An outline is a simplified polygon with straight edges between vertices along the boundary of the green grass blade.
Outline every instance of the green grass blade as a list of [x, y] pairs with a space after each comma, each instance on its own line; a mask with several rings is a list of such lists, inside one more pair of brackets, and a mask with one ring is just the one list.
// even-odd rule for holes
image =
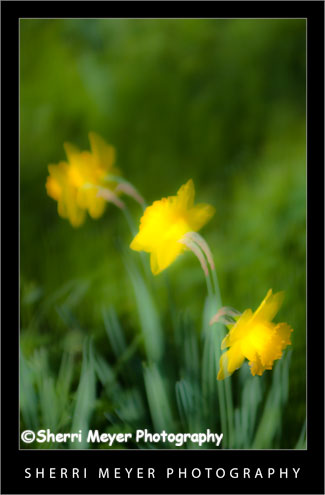
[[39, 424], [37, 406], [37, 399], [36, 394], [33, 383], [33, 372], [21, 351], [20, 356], [20, 403], [21, 413], [25, 424], [29, 429], [36, 430]]
[[156, 362], [160, 360], [163, 354], [164, 349], [163, 338], [163, 334], [159, 317], [154, 301], [150, 293], [144, 280], [137, 269], [134, 264], [131, 263], [130, 258], [125, 261], [135, 293], [136, 302], [140, 323], [140, 327], [143, 335], [146, 353], [149, 362]]
[[86, 341], [84, 345], [82, 366], [80, 380], [77, 392], [76, 403], [73, 416], [71, 431], [76, 433], [80, 430], [83, 432], [82, 443], [70, 442], [70, 448], [87, 448], [88, 446], [86, 439], [86, 433], [89, 428], [90, 420], [95, 404], [95, 374], [93, 350], [90, 342]]
[[167, 393], [163, 377], [155, 364], [147, 365], [149, 366], [144, 365], [144, 379], [148, 403], [154, 428], [156, 432], [160, 432], [164, 429], [169, 432], [177, 431], [170, 406], [170, 400]]
[[116, 313], [113, 307], [109, 308], [110, 309], [103, 308], [102, 313], [106, 332], [115, 355], [118, 358], [123, 354], [126, 348], [126, 341]]

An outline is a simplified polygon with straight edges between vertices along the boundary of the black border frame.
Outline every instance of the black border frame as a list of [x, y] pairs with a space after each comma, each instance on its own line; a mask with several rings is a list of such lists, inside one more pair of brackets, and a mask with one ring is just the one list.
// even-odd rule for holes
[[[324, 493], [324, 317], [320, 319], [320, 308], [324, 307], [324, 252], [324, 238], [319, 231], [324, 224], [323, 188], [324, 184], [324, 1], [225, 1], [159, 2], [53, 1], [1, 1], [2, 79], [2, 166], [1, 170], [2, 180], [2, 271], [4, 280], [2, 298], [2, 420], [2, 493], [168, 493]], [[17, 425], [19, 420], [18, 373], [18, 353], [7, 349], [18, 349], [19, 309], [18, 303], [19, 275], [19, 26], [19, 18], [92, 17], [134, 17], [149, 18], [170, 17], [303, 18], [307, 19], [307, 181], [308, 188], [307, 211], [308, 224], [307, 255], [307, 342], [308, 354], [307, 367], [308, 449], [304, 451], [157, 451], [40, 451], [18, 450]], [[166, 480], [165, 466], [173, 467], [224, 468], [301, 467], [298, 478], [244, 479], [223, 479], [209, 478]], [[24, 479], [24, 468], [28, 467], [87, 467], [88, 475], [87, 480], [35, 479]], [[93, 474], [101, 467], [120, 467], [155, 467], [156, 479], [118, 479], [98, 480]], [[6, 369], [10, 369], [10, 381], [6, 379]]]

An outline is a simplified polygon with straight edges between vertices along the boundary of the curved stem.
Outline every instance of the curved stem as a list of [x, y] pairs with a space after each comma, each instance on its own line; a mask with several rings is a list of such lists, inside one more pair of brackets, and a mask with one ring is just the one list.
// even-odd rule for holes
[[121, 176], [111, 175], [110, 174], [106, 176], [105, 175], [104, 179], [107, 183], [112, 182], [118, 183], [115, 189], [116, 192], [120, 191], [127, 195], [127, 196], [131, 197], [145, 210], [146, 206], [147, 206], [145, 201], [144, 199], [135, 187]]
[[[129, 210], [124, 202], [120, 200], [117, 194], [108, 188], [98, 187], [97, 196], [104, 198], [108, 202], [115, 204], [123, 213], [126, 220], [131, 233], [132, 237], [135, 237], [137, 233], [137, 230], [134, 222]], [[123, 179], [117, 176], [107, 176], [105, 180], [113, 180], [119, 183], [118, 184], [114, 191], [118, 192], [119, 191], [123, 192], [134, 199], [141, 205], [144, 210], [145, 206], [145, 201], [132, 185]], [[150, 277], [150, 270], [148, 265], [144, 257], [144, 253], [140, 253], [141, 261], [145, 272], [147, 277]]]
[[[207, 243], [199, 233], [191, 232], [186, 234], [187, 242], [191, 241], [197, 245], [208, 262], [209, 270], [209, 276], [206, 276], [207, 282], [208, 292], [210, 300], [213, 301], [217, 312], [221, 308], [222, 304], [221, 295], [216, 271], [212, 253]], [[234, 434], [234, 426], [233, 402], [232, 398], [231, 381], [228, 379], [223, 381], [218, 381], [217, 386], [219, 401], [220, 414], [222, 429], [226, 432], [226, 419], [227, 417], [228, 435], [228, 447], [232, 447]], [[216, 354], [218, 363], [220, 361], [221, 353], [221, 344], [222, 340], [225, 335], [224, 326], [220, 324], [220, 332], [217, 333], [218, 343]]]

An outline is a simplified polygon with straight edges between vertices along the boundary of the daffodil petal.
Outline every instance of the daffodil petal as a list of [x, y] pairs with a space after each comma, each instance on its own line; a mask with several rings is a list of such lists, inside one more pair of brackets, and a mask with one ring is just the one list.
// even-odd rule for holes
[[62, 188], [60, 185], [59, 181], [53, 177], [49, 176], [46, 181], [46, 188], [47, 194], [51, 197], [56, 200], [60, 200], [59, 199], [62, 193]]
[[64, 149], [66, 153], [68, 160], [71, 161], [71, 159], [75, 159], [73, 158], [80, 153], [80, 150], [74, 145], [68, 142], [65, 142], [64, 145]]
[[240, 345], [238, 344], [232, 346], [228, 351], [223, 354], [220, 359], [220, 367], [217, 379], [221, 380], [230, 375], [243, 364], [245, 357], [242, 353]]
[[254, 314], [254, 320], [260, 319], [261, 320], [272, 320], [275, 316], [279, 310], [283, 302], [284, 298], [284, 292], [282, 291], [272, 295], [272, 289], [270, 289], [267, 294], [265, 298], [257, 309]]
[[62, 196], [63, 201], [59, 201], [58, 206], [58, 211], [62, 213], [63, 218], [68, 218], [70, 222], [73, 227], [78, 227], [84, 222], [85, 216], [85, 211], [78, 207], [73, 194], [69, 190], [65, 190], [63, 197]]
[[192, 230], [197, 231], [201, 229], [213, 216], [215, 213], [215, 209], [213, 206], [206, 204], [198, 204], [190, 210], [189, 215], [189, 222]]
[[177, 193], [177, 198], [179, 206], [185, 209], [188, 209], [192, 207], [194, 203], [195, 191], [194, 184], [192, 179], [191, 179], [187, 181], [187, 183], [181, 186]]
[[251, 320], [253, 313], [251, 309], [246, 309], [239, 318], [237, 322], [233, 325], [230, 331], [223, 340], [221, 349], [223, 349], [232, 345], [237, 341], [243, 338], [245, 334], [248, 322]]
[[158, 275], [159, 274], [161, 270], [160, 270], [156, 252], [152, 252], [150, 256], [150, 266], [151, 270], [154, 275]]
[[91, 149], [95, 156], [97, 156], [99, 161], [102, 165], [105, 170], [109, 171], [112, 167], [115, 160], [115, 150], [112, 146], [107, 144], [105, 140], [95, 133], [90, 131], [89, 136], [89, 140], [91, 145]]

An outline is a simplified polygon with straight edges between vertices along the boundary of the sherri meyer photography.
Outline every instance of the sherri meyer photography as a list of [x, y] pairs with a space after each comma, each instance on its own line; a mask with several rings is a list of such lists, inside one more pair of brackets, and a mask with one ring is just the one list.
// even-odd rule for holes
[[306, 19], [20, 19], [20, 449], [306, 449]]

